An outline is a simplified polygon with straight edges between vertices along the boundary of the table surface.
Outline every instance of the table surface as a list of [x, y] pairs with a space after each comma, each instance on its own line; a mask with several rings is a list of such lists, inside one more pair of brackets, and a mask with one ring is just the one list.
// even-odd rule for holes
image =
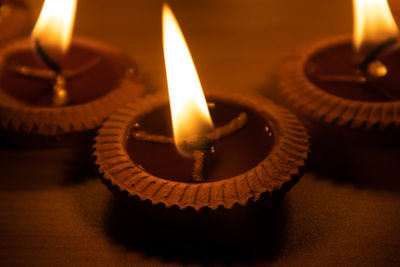
[[[70, 150], [37, 150], [12, 148], [3, 141], [0, 148], [0, 265], [24, 266], [91, 265], [119, 266], [130, 265], [170, 265], [214, 263], [222, 264], [309, 265], [321, 266], [350, 265], [358, 266], [383, 265], [398, 265], [400, 261], [400, 176], [396, 171], [399, 161], [400, 149], [392, 146], [375, 148], [365, 147], [351, 150], [344, 146], [340, 149], [334, 144], [327, 148], [315, 147], [309, 170], [287, 195], [278, 210], [265, 226], [269, 231], [261, 231], [243, 248], [236, 250], [230, 246], [218, 245], [210, 246], [176, 229], [159, 226], [161, 235], [151, 235], [149, 227], [138, 228], [140, 219], [111, 193], [92, 172], [84, 171], [87, 163], [71, 157]], [[285, 55], [303, 43], [326, 36], [350, 33], [352, 24], [351, 1], [289, 0], [274, 1], [254, 0], [214, 0], [192, 1], [169, 1], [180, 23], [189, 45], [204, 88], [223, 89], [239, 92], [258, 92], [279, 102], [276, 80], [279, 64]], [[107, 0], [86, 0], [79, 2], [75, 34], [90, 37], [116, 45], [128, 51], [135, 60], [149, 91], [166, 90], [161, 38], [161, 1]], [[30, 0], [33, 14], [37, 14], [41, 1]]]

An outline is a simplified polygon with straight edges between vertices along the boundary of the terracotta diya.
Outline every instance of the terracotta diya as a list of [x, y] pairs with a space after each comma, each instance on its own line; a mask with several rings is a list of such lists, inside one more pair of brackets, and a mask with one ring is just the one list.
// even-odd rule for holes
[[203, 207], [214, 210], [220, 207], [230, 210], [235, 204], [243, 206], [259, 200], [263, 196], [279, 195], [289, 190], [296, 183], [303, 173], [304, 165], [309, 153], [309, 138], [301, 122], [292, 114], [283, 108], [262, 97], [228, 92], [215, 92], [207, 94], [205, 99], [191, 56], [177, 22], [171, 10], [165, 5], [163, 9], [163, 29], [164, 51], [170, 100], [162, 93], [145, 97], [119, 110], [110, 117], [99, 131], [96, 140], [94, 155], [104, 182], [113, 191], [123, 196], [127, 196], [167, 207], [177, 207], [181, 210], [189, 207], [199, 212]]
[[398, 30], [385, 1], [359, 1], [355, 2], [355, 25], [353, 41], [350, 36], [332, 37], [306, 45], [285, 59], [279, 74], [279, 82], [283, 96], [292, 107], [303, 117], [324, 124], [347, 129], [368, 130], [376, 130], [389, 132], [400, 129], [400, 48], [398, 40]]
[[21, 135], [25, 141], [28, 137], [57, 137], [71, 135], [95, 129], [118, 107], [143, 93], [143, 87], [130, 59], [122, 51], [109, 45], [83, 38], [76, 37], [71, 39], [76, 1], [56, 1], [46, 0], [37, 23], [30, 39], [19, 40], [8, 44], [0, 49], [0, 124], [3, 132], [13, 137]]

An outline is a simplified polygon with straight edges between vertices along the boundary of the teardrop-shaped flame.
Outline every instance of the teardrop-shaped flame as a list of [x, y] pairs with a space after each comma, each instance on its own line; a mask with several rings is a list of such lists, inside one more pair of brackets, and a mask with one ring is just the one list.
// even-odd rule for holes
[[213, 129], [213, 125], [199, 79], [190, 52], [178, 23], [174, 15], [168, 5], [164, 4], [162, 13], [164, 54], [169, 94], [173, 128], [174, 140], [179, 152], [184, 155], [188, 155], [182, 147], [182, 142], [186, 139], [195, 136], [201, 135]]

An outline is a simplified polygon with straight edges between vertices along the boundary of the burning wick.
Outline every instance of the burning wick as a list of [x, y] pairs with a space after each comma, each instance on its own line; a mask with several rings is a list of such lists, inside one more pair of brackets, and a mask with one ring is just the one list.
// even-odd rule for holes
[[353, 44], [355, 59], [359, 64], [360, 74], [350, 75], [322, 75], [319, 77], [320, 81], [325, 82], [351, 83], [360, 84], [365, 84], [372, 80], [381, 78], [387, 75], [388, 71], [387, 67], [381, 62], [375, 59], [380, 53], [397, 42], [398, 30], [395, 23], [386, 0], [353, 0], [354, 21], [353, 40]]
[[86, 64], [80, 67], [72, 69], [68, 69], [62, 70], [59, 64], [52, 60], [45, 52], [40, 46], [38, 41], [36, 41], [35, 44], [38, 54], [43, 62], [44, 62], [49, 69], [35, 68], [27, 66], [21, 66], [19, 65], [10, 67], [10, 70], [24, 76], [41, 79], [50, 80], [53, 85], [53, 91], [52, 106], [59, 107], [67, 105], [70, 101], [68, 92], [66, 88], [67, 80], [75, 77], [83, 73], [97, 65], [101, 60], [100, 58], [95, 58]]
[[46, 65], [47, 69], [39, 68], [35, 68], [27, 66], [10, 66], [11, 70], [21, 75], [41, 79], [50, 80], [53, 85], [53, 91], [52, 106], [57, 107], [64, 106], [68, 104], [70, 100], [66, 86], [67, 80], [81, 74], [94, 66], [100, 62], [99, 58], [94, 59], [85, 65], [74, 69], [67, 70], [63, 70], [57, 60], [63, 57], [67, 52], [70, 46], [71, 41], [76, 8], [76, 4], [77, 0], [65, 0], [61, 1], [53, 0], [45, 0], [40, 14], [32, 33], [32, 38], [34, 42], [36, 54], [40, 57], [41, 61]]
[[[194, 159], [194, 164], [192, 174], [192, 179], [197, 182], [201, 182], [205, 180], [203, 171], [205, 163], [207, 159], [207, 154], [213, 153], [214, 149], [214, 142], [242, 128], [247, 121], [247, 114], [243, 113], [224, 126], [215, 129], [210, 115], [208, 107], [195, 66], [185, 39], [175, 16], [167, 4], [164, 4], [162, 11], [162, 27], [164, 55], [170, 104], [172, 126], [173, 130], [173, 138], [164, 136], [152, 135], [138, 129], [139, 125], [133, 133], [134, 137], [139, 140], [162, 143], [171, 143], [175, 145], [179, 153], [183, 155]], [[213, 107], [213, 103], [209, 106]]]
[[328, 75], [320, 75], [319, 80], [323, 82], [332, 82], [349, 83], [364, 84], [368, 82], [368, 80], [374, 79], [378, 79], [384, 77], [388, 72], [387, 67], [380, 61], [375, 59], [382, 51], [396, 43], [396, 39], [390, 39], [380, 45], [366, 56], [360, 66], [361, 73], [357, 75], [358, 74], [352, 75], [334, 75], [336, 74]]
[[361, 72], [360, 74], [348, 75], [334, 75], [336, 74], [328, 75], [319, 75], [318, 79], [322, 82], [332, 82], [347, 83], [364, 84], [373, 79], [378, 79], [384, 77], [388, 73], [388, 69], [387, 68], [381, 61], [377, 60], [370, 62], [366, 67], [365, 71]]
[[[201, 136], [193, 136], [182, 141], [181, 146], [194, 160], [192, 175], [192, 179], [197, 182], [203, 182], [205, 179], [203, 174], [204, 164], [208, 157], [207, 156], [208, 153], [214, 153], [214, 143], [224, 137], [234, 133], [244, 127], [247, 122], [247, 113], [240, 113], [239, 115], [228, 123], [209, 132]], [[135, 123], [132, 134], [134, 138], [138, 140], [159, 143], [170, 144], [174, 144], [174, 138], [160, 135], [153, 135], [144, 131], [139, 129], [140, 125]]]

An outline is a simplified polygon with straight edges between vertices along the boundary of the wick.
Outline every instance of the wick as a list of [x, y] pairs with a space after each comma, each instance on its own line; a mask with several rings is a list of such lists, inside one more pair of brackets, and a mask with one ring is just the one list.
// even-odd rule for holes
[[[316, 78], [321, 82], [345, 83], [362, 85], [367, 84], [371, 81], [377, 80], [386, 76], [388, 72], [388, 68], [380, 61], [376, 59], [380, 52], [392, 45], [396, 43], [396, 39], [389, 39], [381, 44], [370, 52], [365, 58], [360, 65], [361, 72], [358, 74], [341, 75], [339, 74], [321, 74]], [[389, 99], [395, 99], [396, 97], [389, 91], [387, 89], [374, 86], [374, 89], [379, 93], [385, 97]]]
[[133, 131], [133, 135], [137, 140], [146, 141], [158, 143], [169, 143], [173, 144], [174, 142], [173, 138], [171, 137], [164, 136], [160, 135], [156, 135], [150, 134], [142, 130], [138, 130], [134, 132]]
[[[369, 82], [373, 80], [377, 80], [387, 75], [387, 67], [379, 61], [373, 61], [368, 65], [366, 74], [342, 75], [334, 75], [336, 74], [328, 75], [320, 75], [317, 77], [320, 82], [347, 83], [348, 84], [366, 85]], [[374, 86], [374, 90], [383, 96], [389, 99], [396, 99], [395, 95], [388, 90], [382, 87]]]
[[40, 44], [39, 40], [35, 40], [35, 47], [38, 54], [41, 59], [46, 66], [50, 69], [57, 73], [61, 73], [61, 69], [60, 65], [49, 56], [47, 54]]
[[100, 58], [95, 58], [86, 64], [74, 69], [68, 69], [62, 70], [61, 66], [49, 57], [40, 44], [37, 39], [35, 42], [35, 47], [39, 56], [44, 63], [48, 68], [48, 69], [35, 68], [27, 66], [16, 65], [9, 68], [11, 72], [12, 71], [20, 75], [39, 79], [50, 80], [53, 85], [53, 91], [52, 106], [59, 107], [67, 105], [69, 101], [69, 94], [66, 88], [67, 80], [77, 76], [83, 73], [97, 65], [101, 60]]
[[206, 133], [206, 137], [214, 141], [215, 141], [223, 137], [231, 134], [242, 128], [247, 122], [247, 114], [243, 112], [242, 112], [234, 119], [229, 122], [229, 123], [217, 128], [213, 131], [207, 134]]
[[[192, 176], [192, 179], [197, 182], [201, 182], [205, 180], [203, 173], [204, 168], [204, 164], [207, 159], [208, 158], [206, 154], [210, 152], [213, 153], [213, 143], [224, 137], [234, 133], [243, 127], [247, 122], [248, 117], [246, 113], [240, 113], [239, 115], [228, 123], [222, 126], [217, 128], [203, 136], [194, 136], [190, 138], [183, 140], [181, 144], [185, 151], [189, 153], [193, 157], [194, 161]], [[137, 123], [132, 133], [133, 137], [138, 140], [159, 143], [170, 144], [174, 144], [174, 141], [172, 137], [157, 135], [150, 134], [142, 130], [137, 129], [138, 125]]]
[[193, 153], [194, 162], [192, 175], [192, 179], [197, 182], [204, 182], [205, 179], [204, 178], [203, 172], [205, 159], [206, 159], [205, 154], [205, 152], [200, 150], [195, 150]]
[[326, 75], [319, 75], [318, 78], [321, 82], [330, 82], [349, 83], [364, 84], [368, 82], [368, 78], [371, 79], [375, 79], [383, 77], [388, 73], [387, 67], [383, 63], [375, 58], [385, 49], [393, 45], [397, 42], [397, 38], [392, 38], [384, 42], [379, 45], [369, 53], [366, 56], [360, 65], [360, 68], [363, 74], [343, 75], [336, 74]]
[[381, 52], [387, 48], [395, 44], [396, 44], [397, 40], [396, 38], [391, 38], [383, 42], [375, 48], [369, 53], [367, 54], [365, 58], [360, 65], [361, 70], [366, 71], [370, 63], [372, 63]]
[[366, 77], [362, 75], [332, 75], [326, 74], [328, 75], [319, 75], [318, 77], [319, 81], [324, 82], [329, 82], [348, 83], [361, 84], [365, 84], [367, 81]]

